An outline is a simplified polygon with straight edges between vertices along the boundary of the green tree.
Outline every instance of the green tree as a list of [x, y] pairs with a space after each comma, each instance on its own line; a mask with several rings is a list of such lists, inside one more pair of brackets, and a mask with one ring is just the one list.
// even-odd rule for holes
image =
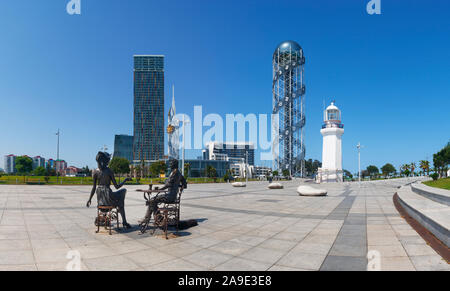
[[419, 163], [419, 166], [427, 176], [429, 176], [430, 166], [430, 165], [429, 161], [425, 160], [421, 160]]
[[137, 183], [139, 184], [140, 178], [141, 178], [142, 170], [141, 172], [141, 167], [140, 165], [136, 165], [134, 168], [134, 174], [136, 178]]
[[315, 160], [310, 159], [305, 161], [305, 166], [306, 174], [309, 176], [311, 176], [317, 173], [319, 167], [320, 168], [322, 165], [321, 161]]
[[232, 177], [230, 169], [229, 171], [228, 169], [223, 177], [224, 181], [228, 182], [231, 178]]
[[113, 172], [119, 176], [119, 182], [120, 184], [121, 176], [124, 174], [129, 174], [130, 172], [130, 164], [128, 160], [128, 159], [120, 157], [113, 157], [111, 161], [110, 162], [109, 166]]
[[362, 170], [361, 173], [361, 178], [363, 179], [368, 176], [370, 176], [370, 174], [368, 170]]
[[215, 168], [213, 166], [209, 165], [208, 165], [206, 169], [206, 173], [207, 177], [212, 178], [216, 178], [217, 176], [217, 172]]
[[285, 169], [282, 171], [282, 175], [285, 177], [286, 177], [290, 176], [290, 174], [289, 170]]
[[383, 174], [386, 179], [389, 175], [390, 175], [395, 173], [396, 171], [395, 167], [391, 164], [390, 163], [386, 163], [383, 167], [381, 167], [382, 174]]
[[272, 174], [274, 175], [272, 176], [278, 176], [279, 174], [280, 173], [276, 170], [275, 171], [274, 170]]
[[376, 166], [372, 165], [369, 165], [366, 169], [369, 174], [369, 176], [373, 177], [378, 175], [379, 174], [379, 170]]
[[344, 175], [344, 178], [348, 179], [352, 179], [353, 177], [353, 176], [350, 171], [344, 169], [343, 171]]
[[24, 181], [25, 183], [25, 178], [32, 170], [32, 159], [28, 157], [24, 156], [22, 156], [16, 158], [16, 165], [15, 167], [19, 175], [21, 175], [24, 177]]
[[438, 176], [442, 177], [443, 173], [447, 167], [450, 163], [450, 141], [445, 147], [435, 154], [433, 156], [433, 162], [436, 172], [440, 175]]
[[152, 163], [149, 168], [150, 173], [152, 176], [153, 177], [158, 177], [161, 175], [159, 174], [164, 174], [167, 170], [167, 166], [165, 162], [166, 161], [157, 161], [153, 163]]
[[185, 163], [184, 165], [184, 169], [183, 173], [185, 178], [189, 177], [189, 174], [191, 166], [189, 163]]
[[56, 171], [55, 169], [51, 167], [49, 163], [47, 163], [46, 168], [46, 176], [56, 176]]
[[408, 177], [410, 173], [410, 165], [408, 164], [404, 164], [400, 167], [401, 173], [402, 175], [403, 173], [403, 175]]
[[415, 172], [414, 172], [416, 168], [416, 166], [415, 162], [412, 162], [410, 165], [411, 174], [414, 176], [415, 174]]
[[406, 177], [409, 177], [411, 173], [412, 172], [408, 169], [410, 168], [407, 169], [403, 171], [405, 172], [403, 172]]
[[87, 165], [84, 167], [83, 166], [81, 173], [85, 175], [86, 176], [91, 176], [92, 174], [92, 172]]
[[41, 166], [42, 167], [37, 167], [33, 172], [34, 175], [37, 176], [45, 176], [46, 174], [47, 173], [45, 168]]

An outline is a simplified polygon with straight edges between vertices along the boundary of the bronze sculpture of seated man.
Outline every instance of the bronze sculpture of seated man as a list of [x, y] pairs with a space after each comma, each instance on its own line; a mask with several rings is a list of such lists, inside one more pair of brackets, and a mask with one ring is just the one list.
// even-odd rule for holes
[[151, 215], [157, 211], [158, 205], [160, 203], [172, 203], [176, 201], [179, 190], [181, 186], [185, 190], [187, 187], [187, 183], [184, 177], [181, 173], [178, 168], [178, 160], [174, 159], [170, 161], [171, 173], [165, 184], [159, 191], [168, 190], [167, 192], [160, 193], [155, 196], [151, 198], [147, 201], [147, 206], [148, 206], [145, 217], [140, 221], [141, 232], [145, 232], [146, 227], [151, 219]]
[[[126, 189], [121, 189], [126, 182], [131, 180], [130, 178], [126, 178], [122, 183], [118, 184], [117, 183], [113, 172], [108, 166], [110, 159], [110, 155], [105, 152], [99, 152], [96, 157], [96, 160], [98, 164], [98, 169], [94, 171], [93, 176], [93, 187], [88, 201], [86, 205], [88, 207], [90, 207], [92, 198], [95, 192], [97, 194], [98, 206], [113, 206], [119, 208], [119, 212], [122, 218], [124, 228], [131, 228], [126, 219], [124, 201], [125, 203]], [[112, 182], [116, 189], [119, 189], [119, 191], [113, 192], [110, 187], [111, 183]], [[98, 181], [98, 187], [96, 186]]]

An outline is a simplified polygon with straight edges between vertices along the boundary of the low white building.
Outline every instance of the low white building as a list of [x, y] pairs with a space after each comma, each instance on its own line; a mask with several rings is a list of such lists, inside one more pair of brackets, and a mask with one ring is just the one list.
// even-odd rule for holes
[[247, 164], [254, 165], [254, 156], [255, 148], [254, 143], [250, 142], [218, 142], [214, 141], [208, 143], [203, 151], [203, 159], [208, 160], [227, 160], [231, 162], [236, 162], [242, 160], [247, 161]]

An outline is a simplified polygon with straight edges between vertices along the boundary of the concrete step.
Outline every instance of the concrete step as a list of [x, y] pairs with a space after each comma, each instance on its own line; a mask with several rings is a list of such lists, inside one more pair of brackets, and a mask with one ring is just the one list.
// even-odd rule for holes
[[399, 198], [399, 202], [406, 212], [428, 230], [432, 233], [448, 247], [450, 247], [450, 207], [446, 205], [430, 199], [426, 196], [415, 193], [410, 185], [399, 188], [397, 193]]
[[412, 191], [416, 193], [434, 201], [445, 205], [450, 206], [450, 191], [448, 190], [431, 187], [423, 184], [419, 182], [411, 184], [411, 187]]

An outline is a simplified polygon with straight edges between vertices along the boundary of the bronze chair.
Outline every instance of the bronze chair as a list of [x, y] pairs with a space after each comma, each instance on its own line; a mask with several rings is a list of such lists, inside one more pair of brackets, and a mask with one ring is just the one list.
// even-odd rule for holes
[[154, 234], [157, 228], [163, 229], [166, 239], [168, 239], [168, 226], [176, 226], [176, 233], [178, 234], [179, 230], [180, 212], [180, 208], [181, 196], [183, 191], [183, 187], [180, 187], [177, 198], [174, 202], [170, 203], [161, 203], [157, 210], [154, 214], [154, 226], [152, 235]]
[[99, 233], [101, 224], [102, 221], [104, 224], [105, 229], [109, 230], [109, 234], [112, 235], [112, 221], [116, 219], [116, 224], [118, 229], [120, 227], [119, 222], [119, 211], [118, 207], [110, 206], [98, 206], [97, 209], [97, 220], [96, 218], [97, 229], [96, 233]]

